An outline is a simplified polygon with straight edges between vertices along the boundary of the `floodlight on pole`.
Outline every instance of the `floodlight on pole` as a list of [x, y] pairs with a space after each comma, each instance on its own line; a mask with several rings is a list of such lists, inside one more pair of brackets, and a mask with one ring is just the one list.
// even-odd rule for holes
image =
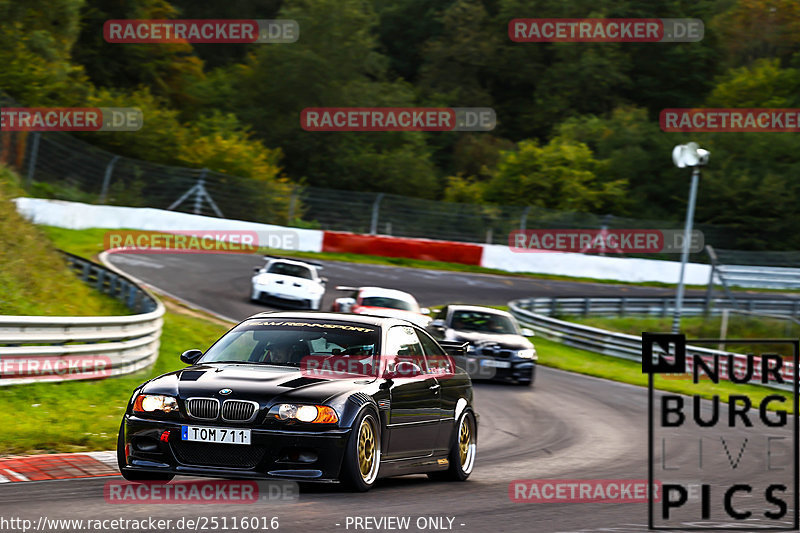
[[686, 264], [688, 260], [696, 199], [701, 167], [707, 165], [711, 152], [700, 148], [698, 144], [693, 141], [684, 145], [675, 146], [672, 153], [673, 162], [679, 168], [692, 167], [692, 175], [689, 202], [687, 211], [681, 259], [681, 264], [676, 299], [675, 310], [672, 328], [672, 333], [679, 333], [684, 294], [684, 276]]

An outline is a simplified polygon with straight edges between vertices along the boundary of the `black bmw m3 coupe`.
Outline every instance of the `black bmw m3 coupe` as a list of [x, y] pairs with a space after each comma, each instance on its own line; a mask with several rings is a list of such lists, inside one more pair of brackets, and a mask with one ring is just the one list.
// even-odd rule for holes
[[311, 312], [258, 313], [235, 326], [204, 353], [199, 350], [184, 351], [180, 358], [190, 366], [148, 381], [134, 390], [121, 425], [117, 452], [121, 473], [128, 481], [171, 480], [176, 474], [245, 479], [286, 479], [308, 482], [341, 482], [356, 491], [369, 490], [378, 478], [426, 472], [432, 478], [465, 480], [473, 470], [476, 455], [478, 418], [473, 406], [473, 391], [470, 377], [449, 358], [466, 347], [448, 345], [446, 350], [423, 330], [402, 319]]

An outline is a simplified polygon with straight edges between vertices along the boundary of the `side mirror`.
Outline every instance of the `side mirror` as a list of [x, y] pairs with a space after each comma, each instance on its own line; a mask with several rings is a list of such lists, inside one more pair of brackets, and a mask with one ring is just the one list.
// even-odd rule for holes
[[431, 312], [429, 308], [425, 307], [424, 307], [420, 309], [421, 314], [426, 315], [430, 315]]
[[419, 376], [423, 373], [421, 368], [415, 363], [408, 361], [401, 361], [395, 364], [394, 370], [389, 373], [389, 378], [407, 378]]
[[445, 320], [441, 319], [435, 319], [430, 323], [430, 327], [436, 330], [441, 331], [446, 329], [446, 324]]
[[524, 336], [528, 337], [535, 336], [535, 332], [532, 330], [528, 328], [522, 328], [521, 330], [521, 334]]
[[202, 350], [196, 349], [191, 349], [182, 353], [180, 357], [181, 361], [189, 365], [194, 365], [197, 361], [203, 354]]
[[329, 280], [328, 278], [324, 277], [320, 277], [320, 280], [322, 284], [327, 284]]
[[262, 269], [262, 267], [258, 266], [260, 267], [255, 267], [253, 268], [254, 272], [259, 273]]

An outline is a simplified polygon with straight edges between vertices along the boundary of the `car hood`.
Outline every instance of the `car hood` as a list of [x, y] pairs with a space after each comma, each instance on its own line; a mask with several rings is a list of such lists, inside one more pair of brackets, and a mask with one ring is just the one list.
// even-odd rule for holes
[[[183, 400], [193, 397], [209, 397], [223, 399], [239, 399], [257, 401], [263, 406], [280, 401], [295, 402], [322, 403], [344, 392], [353, 391], [374, 380], [328, 379], [304, 376], [298, 368], [283, 367], [253, 364], [221, 364], [197, 365], [163, 375], [148, 382], [141, 392], [156, 394], [165, 394], [179, 397]], [[228, 395], [219, 394], [222, 389], [232, 389]]]
[[521, 335], [511, 334], [499, 334], [479, 332], [454, 330], [450, 329], [447, 335], [447, 340], [463, 342], [467, 342], [472, 345], [479, 346], [495, 344], [502, 348], [516, 350], [529, 349], [535, 346], [525, 337]]

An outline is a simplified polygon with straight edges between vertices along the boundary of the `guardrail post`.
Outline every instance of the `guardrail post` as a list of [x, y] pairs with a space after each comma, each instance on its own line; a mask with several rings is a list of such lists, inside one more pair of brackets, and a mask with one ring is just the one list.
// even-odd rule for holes
[[661, 317], [663, 318], [667, 316], [667, 311], [669, 303], [669, 298], [662, 298]]
[[793, 306], [792, 314], [793, 316], [797, 316], [800, 312], [800, 300], [795, 300]]
[[591, 302], [590, 298], [586, 297], [588, 298], [584, 298], [583, 315], [585, 317], [589, 315], [591, 308]]
[[620, 302], [619, 315], [620, 317], [624, 317], [626, 312], [626, 298], [622, 297]]
[[551, 316], [555, 316], [557, 311], [557, 299], [555, 298], [551, 298], [550, 303], [550, 311], [549, 315]]
[[134, 307], [135, 302], [137, 293], [135, 288], [133, 285], [129, 285], [127, 301], [127, 304], [129, 308], [133, 309]]
[[104, 289], [105, 272], [102, 270], [98, 270], [97, 275], [96, 284], [96, 288], [100, 293], [105, 292]]

